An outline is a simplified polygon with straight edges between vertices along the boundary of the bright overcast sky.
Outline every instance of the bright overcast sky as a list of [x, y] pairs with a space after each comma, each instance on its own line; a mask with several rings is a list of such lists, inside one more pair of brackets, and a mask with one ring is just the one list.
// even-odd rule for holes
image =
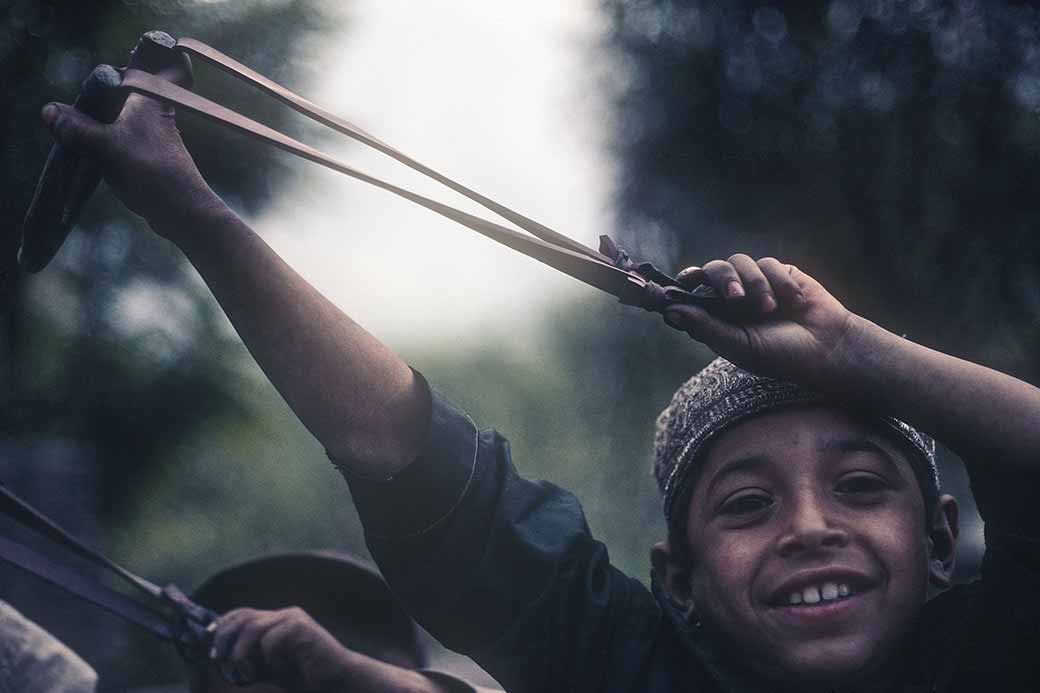
[[[599, 87], [601, 64], [594, 49], [605, 24], [594, 0], [532, 0], [508, 3], [479, 0], [351, 0], [342, 40], [331, 41], [335, 51], [320, 58], [326, 78], [292, 88], [433, 168], [557, 230], [593, 246], [599, 234], [608, 231], [612, 168], [604, 145], [607, 111]], [[547, 302], [564, 296], [590, 300], [613, 300], [415, 205], [316, 166], [306, 164], [301, 183], [286, 190], [256, 225], [272, 245], [328, 297], [378, 335], [399, 343], [476, 338], [487, 330], [502, 333], [518, 321], [530, 321]], [[344, 137], [321, 143], [326, 152], [365, 171], [500, 222], [492, 214], [385, 157]]]

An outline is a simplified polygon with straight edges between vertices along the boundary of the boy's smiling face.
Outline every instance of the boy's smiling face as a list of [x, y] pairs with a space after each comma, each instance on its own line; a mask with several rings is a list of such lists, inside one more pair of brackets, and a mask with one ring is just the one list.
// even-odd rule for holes
[[924, 500], [905, 453], [879, 429], [841, 412], [816, 406], [790, 408], [756, 416], [721, 433], [706, 449], [688, 510], [687, 538], [692, 561], [687, 571], [690, 598], [704, 627], [725, 640], [762, 673], [804, 683], [838, 681], [852, 675], [873, 675], [888, 668], [924, 603], [930, 578], [935, 585], [949, 579], [957, 513], [951, 497], [940, 499], [938, 516], [950, 522], [926, 526]]

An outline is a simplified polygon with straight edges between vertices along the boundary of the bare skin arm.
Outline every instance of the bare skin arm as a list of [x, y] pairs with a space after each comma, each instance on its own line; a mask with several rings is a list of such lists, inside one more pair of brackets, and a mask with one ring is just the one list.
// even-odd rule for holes
[[987, 459], [1001, 460], [1035, 471], [1040, 471], [1040, 390], [1027, 383], [989, 368], [942, 353], [897, 336], [861, 317], [854, 324], [843, 360], [857, 365], [848, 369], [846, 387], [858, 397], [876, 403], [878, 407], [931, 432], [968, 461]]
[[735, 304], [742, 303], [751, 309], [748, 318], [739, 322], [722, 320], [694, 307], [670, 308], [665, 320], [744, 368], [801, 383], [820, 391], [875, 407], [931, 433], [967, 460], [985, 459], [1040, 471], [1040, 390], [1027, 383], [977, 364], [959, 359], [904, 339], [847, 310], [817, 282], [802, 271], [771, 258], [755, 261], [743, 254], [683, 272], [680, 279], [690, 286], [706, 281]]
[[302, 422], [336, 459], [356, 474], [385, 479], [415, 458], [429, 424], [429, 405], [425, 390], [402, 360], [309, 285], [219, 199], [202, 178], [182, 142], [171, 109], [147, 97], [132, 94], [118, 121], [105, 126], [64, 105], [49, 104], [42, 117], [60, 143], [99, 161], [114, 193], [133, 211], [144, 217], [155, 231], [180, 247], [205, 281], [257, 362]]
[[[383, 479], [404, 466], [416, 456], [430, 417], [425, 392], [407, 365], [398, 356], [341, 311], [283, 261], [258, 235], [227, 209], [198, 225], [191, 236], [182, 236], [179, 245], [205, 281], [259, 365], [296, 414], [338, 462], [349, 464], [352, 472]], [[161, 221], [155, 228], [165, 229]]]

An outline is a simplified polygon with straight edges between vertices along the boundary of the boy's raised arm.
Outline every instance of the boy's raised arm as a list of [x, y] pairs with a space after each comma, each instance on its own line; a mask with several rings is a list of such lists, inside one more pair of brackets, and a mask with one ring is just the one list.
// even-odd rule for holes
[[844, 384], [849, 392], [931, 432], [968, 462], [1005, 462], [1029, 471], [1040, 472], [1040, 390], [1030, 384], [998, 371], [936, 351], [900, 337], [863, 318], [858, 318], [850, 337], [847, 358], [850, 364]]
[[172, 109], [146, 97], [132, 93], [119, 119], [111, 125], [100, 124], [70, 107], [48, 103], [42, 117], [60, 144], [99, 161], [109, 185], [129, 208], [144, 217], [155, 231], [180, 247], [200, 273], [259, 365], [307, 428], [320, 440], [332, 457], [358, 475], [386, 479], [415, 458], [429, 425], [429, 394], [424, 384], [397, 355], [345, 315], [293, 270], [221, 201], [203, 180], [180, 138]]
[[797, 382], [842, 399], [876, 408], [933, 434], [965, 459], [974, 462], [980, 458], [1040, 472], [1040, 389], [1003, 373], [930, 349], [898, 336], [847, 310], [815, 280], [795, 267], [770, 258], [755, 261], [743, 254], [683, 272], [679, 279], [687, 284], [710, 283], [732, 303], [742, 318], [720, 319], [692, 306], [670, 308], [664, 319], [747, 370]]

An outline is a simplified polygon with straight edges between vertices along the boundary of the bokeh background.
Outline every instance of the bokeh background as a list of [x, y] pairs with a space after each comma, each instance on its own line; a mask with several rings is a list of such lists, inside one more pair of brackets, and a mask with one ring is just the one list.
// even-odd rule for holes
[[[366, 553], [348, 491], [320, 449], [265, 381], [189, 265], [101, 188], [54, 263], [35, 276], [15, 266], [21, 221], [50, 143], [37, 114], [47, 100], [70, 101], [95, 63], [122, 65], [140, 33], [154, 28], [203, 40], [476, 189], [588, 244], [608, 232], [635, 255], [671, 270], [740, 252], [781, 257], [810, 271], [853, 309], [916, 340], [1040, 383], [1040, 235], [1040, 13], [1028, 3], [920, 0], [840, 0], [780, 3], [649, 0], [532, 0], [526, 3], [284, 0], [15, 1], [0, 5], [1, 195], [0, 215], [0, 480], [125, 566], [147, 577], [190, 590], [222, 566], [266, 553], [314, 547]], [[653, 420], [678, 384], [711, 356], [658, 321], [388, 195], [184, 116], [180, 127], [206, 178], [275, 248], [335, 302], [392, 345], [479, 421], [507, 433], [522, 471], [574, 489], [617, 564], [632, 575], [648, 575], [648, 545], [664, 534], [649, 468]], [[0, 595], [64, 639], [100, 671], [104, 690], [173, 685], [182, 677], [176, 654], [139, 631], [34, 579], [0, 565]], [[334, 136], [204, 66], [196, 66], [197, 91], [310, 142], [348, 162], [468, 209], [472, 207], [352, 142]], [[972, 577], [981, 554], [981, 524], [967, 512], [960, 577]], [[945, 484], [972, 506], [963, 473], [953, 455], [943, 452]]]

